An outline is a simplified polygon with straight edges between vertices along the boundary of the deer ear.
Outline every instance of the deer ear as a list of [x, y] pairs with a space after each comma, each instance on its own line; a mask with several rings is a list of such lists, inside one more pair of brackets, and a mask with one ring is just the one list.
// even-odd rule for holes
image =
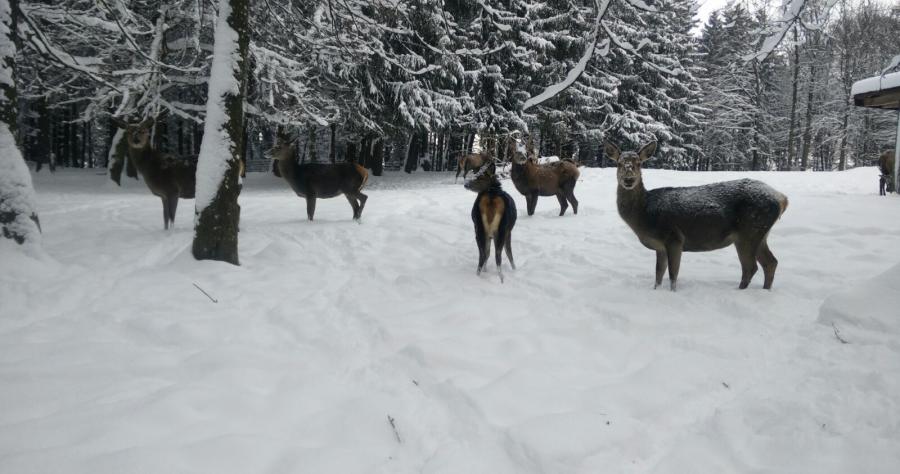
[[640, 158], [641, 162], [643, 162], [650, 159], [655, 152], [657, 148], [657, 144], [655, 141], [649, 143], [641, 148], [638, 154]]
[[614, 144], [608, 141], [604, 142], [604, 151], [607, 157], [613, 161], [618, 163], [620, 155], [620, 149]]

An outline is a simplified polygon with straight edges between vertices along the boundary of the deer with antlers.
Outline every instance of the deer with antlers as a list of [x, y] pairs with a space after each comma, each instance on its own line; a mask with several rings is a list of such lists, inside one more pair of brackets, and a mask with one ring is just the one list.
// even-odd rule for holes
[[117, 117], [112, 117], [113, 124], [125, 130], [128, 149], [128, 157], [152, 193], [160, 198], [162, 202], [164, 219], [164, 229], [168, 230], [170, 225], [174, 223], [175, 216], [179, 199], [193, 199], [195, 195], [196, 179], [196, 163], [179, 159], [170, 154], [161, 151], [152, 146], [150, 138], [154, 118], [149, 117], [136, 124], [129, 123]]

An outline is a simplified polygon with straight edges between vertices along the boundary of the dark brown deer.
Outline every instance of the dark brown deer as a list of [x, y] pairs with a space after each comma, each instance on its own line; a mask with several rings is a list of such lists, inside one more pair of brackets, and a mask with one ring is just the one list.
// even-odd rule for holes
[[894, 151], [889, 150], [882, 153], [879, 157], [878, 165], [880, 170], [879, 187], [879, 191], [880, 195], [886, 195], [887, 193], [894, 192], [893, 174], [895, 163], [895, 156]]
[[560, 206], [560, 216], [564, 215], [570, 202], [576, 216], [578, 209], [578, 202], [574, 194], [574, 189], [580, 174], [577, 166], [574, 162], [565, 160], [544, 164], [538, 164], [533, 149], [533, 143], [529, 142], [528, 157], [517, 149], [514, 138], [507, 141], [508, 155], [512, 157], [511, 178], [516, 188], [526, 199], [528, 216], [533, 216], [539, 196], [557, 196]]
[[647, 144], [638, 151], [621, 153], [616, 145], [606, 142], [605, 154], [617, 163], [617, 205], [619, 214], [634, 232], [645, 247], [657, 251], [655, 288], [660, 286], [668, 265], [671, 291], [675, 291], [682, 251], [711, 251], [735, 244], [742, 269], [739, 289], [746, 289], [757, 270], [757, 261], [763, 266], [765, 290], [771, 288], [778, 261], [768, 247], [767, 238], [770, 230], [789, 204], [786, 196], [760, 181], [745, 179], [692, 187], [660, 188], [647, 191], [642, 181], [641, 164], [652, 156], [656, 149], [656, 143]]
[[511, 246], [511, 233], [517, 218], [517, 211], [513, 198], [503, 190], [496, 174], [496, 169], [493, 162], [488, 162], [479, 169], [473, 179], [465, 183], [465, 188], [478, 193], [471, 212], [471, 217], [475, 228], [476, 242], [479, 252], [479, 260], [476, 274], [480, 275], [490, 255], [490, 247], [492, 239], [495, 247], [495, 257], [498, 275], [503, 284], [503, 276], [501, 268], [502, 252], [504, 248], [511, 267], [515, 269]]
[[285, 179], [296, 194], [306, 199], [308, 220], [313, 220], [317, 198], [332, 198], [342, 194], [346, 197], [353, 210], [353, 220], [359, 220], [368, 197], [361, 192], [367, 181], [368, 173], [366, 169], [355, 163], [349, 162], [333, 164], [313, 163], [299, 164], [294, 157], [294, 146], [287, 138], [279, 137], [278, 142], [272, 150], [272, 156], [277, 162], [278, 174]]
[[163, 207], [164, 221], [164, 228], [168, 230], [170, 223], [174, 223], [179, 198], [188, 199], [193, 199], [195, 195], [196, 173], [196, 164], [185, 160], [177, 159], [172, 155], [156, 149], [150, 144], [150, 132], [154, 119], [149, 117], [136, 124], [131, 124], [113, 116], [112, 121], [119, 127], [125, 129], [128, 148], [128, 157], [152, 193], [161, 198]]

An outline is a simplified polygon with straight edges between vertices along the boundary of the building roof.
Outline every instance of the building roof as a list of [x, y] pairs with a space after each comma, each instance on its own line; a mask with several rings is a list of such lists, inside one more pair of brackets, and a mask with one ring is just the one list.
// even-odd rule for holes
[[900, 109], [900, 72], [893, 73], [872, 77], [855, 82], [851, 88], [851, 92], [856, 106], [880, 108], [885, 109]]

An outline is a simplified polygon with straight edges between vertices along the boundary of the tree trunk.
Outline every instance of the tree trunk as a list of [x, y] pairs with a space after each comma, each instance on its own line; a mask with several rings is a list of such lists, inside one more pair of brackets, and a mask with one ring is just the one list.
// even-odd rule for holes
[[443, 171], [444, 163], [444, 156], [445, 136], [445, 132], [439, 132], [435, 156], [433, 158], [433, 166], [435, 171]]
[[418, 168], [418, 162], [419, 156], [423, 147], [427, 146], [427, 142], [423, 139], [421, 133], [414, 132], [411, 137], [405, 164], [404, 169], [405, 173], [410, 173]]
[[793, 60], [791, 108], [790, 117], [789, 135], [788, 139], [786, 169], [790, 170], [793, 165], [794, 153], [794, 143], [796, 132], [796, 113], [798, 94], [799, 55], [799, 45], [797, 44], [798, 36], [797, 28], [795, 25], [794, 30], [794, 49]]
[[850, 111], [849, 110], [849, 104], [845, 104], [845, 107], [842, 120], [841, 133], [841, 140], [839, 154], [839, 160], [838, 169], [843, 172], [846, 168], [846, 157], [847, 135], [847, 130]]
[[380, 138], [375, 138], [371, 155], [371, 167], [374, 176], [382, 176], [383, 172], [384, 156], [384, 141]]
[[240, 207], [237, 202], [240, 189], [238, 185], [239, 163], [243, 150], [243, 101], [245, 95], [249, 45], [248, 0], [220, 0], [214, 44], [214, 53], [209, 86], [204, 134], [198, 161], [195, 212], [195, 233], [192, 249], [193, 256], [198, 260], [209, 259], [223, 261], [238, 265], [238, 230]]
[[0, 69], [0, 127], [0, 235], [21, 244], [40, 245], [40, 227], [35, 205], [35, 197], [30, 173], [16, 141], [17, 112], [16, 67], [15, 63], [17, 36], [16, 12], [18, 8], [18, 0], [0, 0]]
[[815, 81], [814, 71], [815, 72], [814, 62], [810, 62], [810, 76], [808, 85], [806, 111], [801, 156], [801, 162], [800, 167], [804, 172], [808, 166], [808, 159], [810, 151], [812, 126], [813, 104]]
[[329, 157], [330, 163], [335, 164], [336, 162], [336, 126], [333, 122], [330, 126], [330, 138], [329, 153]]

